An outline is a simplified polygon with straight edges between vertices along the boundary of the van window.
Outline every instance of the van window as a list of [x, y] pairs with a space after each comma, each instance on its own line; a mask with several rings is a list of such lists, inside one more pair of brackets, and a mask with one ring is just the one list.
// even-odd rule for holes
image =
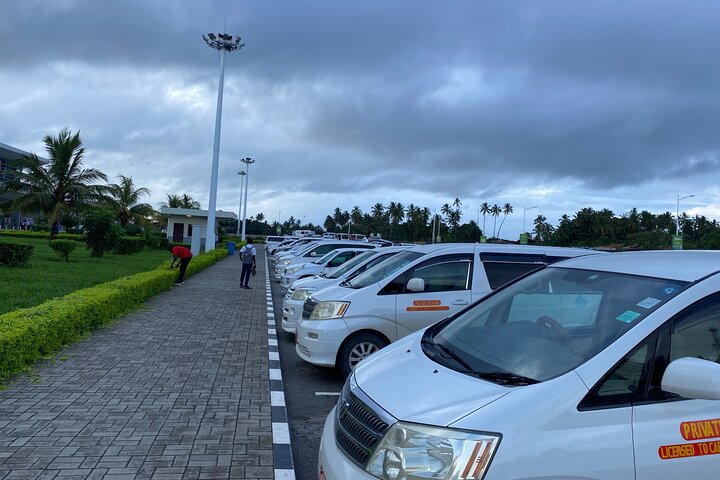
[[470, 288], [470, 276], [472, 263], [470, 259], [465, 259], [449, 260], [420, 265], [415, 268], [410, 278], [420, 278], [424, 280], [425, 286], [425, 292], [438, 292], [443, 291], [466, 290]]
[[347, 284], [352, 288], [358, 289], [378, 282], [391, 275], [417, 259], [424, 255], [418, 252], [407, 251], [400, 253], [384, 262], [380, 263], [374, 267], [369, 269], [356, 277]]
[[[428, 330], [424, 342], [426, 354], [435, 361], [468, 374], [505, 384], [527, 384], [550, 379], [574, 369], [601, 351], [684, 288], [685, 284], [680, 282], [612, 273], [549, 267], [501, 289], [456, 317]], [[437, 344], [436, 351], [453, 353], [433, 355], [433, 344]], [[632, 358], [632, 364], [637, 363], [636, 358]]]
[[483, 264], [490, 288], [494, 290], [528, 273], [541, 268], [547, 264], [545, 255], [508, 254], [484, 252], [480, 254], [480, 258]]
[[716, 301], [691, 315], [675, 323], [670, 339], [670, 361], [685, 357], [698, 358], [720, 363], [720, 304]]

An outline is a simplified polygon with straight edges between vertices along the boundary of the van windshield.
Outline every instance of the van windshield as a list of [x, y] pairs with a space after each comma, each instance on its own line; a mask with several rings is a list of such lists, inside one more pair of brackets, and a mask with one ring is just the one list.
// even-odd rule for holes
[[376, 283], [388, 276], [394, 273], [423, 255], [422, 253], [407, 251], [402, 252], [366, 271], [356, 277], [348, 283], [349, 287], [356, 289], [362, 288], [371, 284]]
[[369, 250], [362, 253], [347, 261], [341, 266], [328, 275], [327, 274], [327, 278], [336, 279], [341, 277], [354, 268], [358, 265], [366, 261], [370, 258], [379, 253], [373, 250]]
[[604, 349], [659, 307], [672, 298], [686, 286], [685, 282], [604, 272], [548, 267], [500, 290], [450, 321], [433, 326], [425, 332], [422, 343], [425, 354], [435, 361], [455, 370], [504, 385], [524, 385], [545, 381], [572, 370]]

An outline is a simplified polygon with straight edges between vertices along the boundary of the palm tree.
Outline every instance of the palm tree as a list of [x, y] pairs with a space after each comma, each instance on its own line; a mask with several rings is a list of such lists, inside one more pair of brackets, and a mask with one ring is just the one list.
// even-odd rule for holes
[[441, 212], [445, 218], [445, 220], [449, 223], [450, 216], [452, 211], [449, 204], [445, 203], [441, 208]]
[[113, 206], [116, 212], [117, 218], [124, 229], [131, 220], [139, 223], [143, 222], [146, 216], [152, 212], [152, 207], [146, 203], [139, 203], [140, 196], [150, 196], [150, 190], [146, 188], [136, 188], [131, 177], [127, 177], [120, 175], [120, 183], [112, 186]]
[[499, 237], [501, 229], [504, 224], [504, 222], [509, 214], [513, 213], [513, 207], [508, 203], [506, 203], [502, 208], [502, 212], [504, 215], [504, 217], [498, 230], [498, 237]]
[[497, 218], [501, 212], [501, 208], [496, 204], [495, 204], [491, 207], [490, 212], [494, 218], [493, 234], [493, 238], [497, 238], [496, 235], [496, 222]]
[[485, 222], [487, 214], [491, 213], [491, 209], [490, 205], [486, 202], [483, 202], [480, 207], [480, 211], [483, 216], [483, 235], [486, 235], [486, 226]]
[[93, 183], [99, 180], [107, 181], [107, 176], [99, 170], [82, 168], [84, 150], [78, 131], [74, 136], [68, 129], [64, 129], [55, 137], [48, 135], [43, 139], [49, 159], [48, 165], [42, 165], [36, 154], [25, 155], [12, 164], [17, 171], [12, 178], [5, 181], [0, 188], [4, 192], [19, 194], [15, 199], [4, 202], [1, 206], [27, 213], [41, 212], [47, 216], [51, 229], [50, 239], [54, 239], [58, 230], [58, 220], [62, 213], [87, 205], [97, 205], [109, 202], [113, 187]]
[[161, 203], [161, 206], [167, 208], [175, 208], [196, 209], [200, 209], [200, 203], [192, 198], [190, 195], [186, 194], [179, 195], [175, 194], [166, 194], [167, 198], [167, 201]]

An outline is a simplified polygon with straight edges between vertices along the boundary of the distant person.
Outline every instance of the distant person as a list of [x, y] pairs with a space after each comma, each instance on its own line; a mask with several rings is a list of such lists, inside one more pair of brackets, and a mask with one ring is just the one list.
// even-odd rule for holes
[[242, 247], [239, 253], [242, 264], [240, 287], [243, 288], [249, 289], [249, 281], [251, 272], [254, 274], [256, 270], [256, 250], [253, 244], [252, 238], [248, 238], [246, 245]]
[[191, 251], [184, 247], [180, 246], [176, 246], [170, 248], [173, 258], [170, 266], [171, 270], [175, 266], [175, 262], [178, 261], [179, 265], [179, 274], [174, 284], [175, 286], [183, 285], [184, 281], [184, 276], [188, 265], [193, 256]]

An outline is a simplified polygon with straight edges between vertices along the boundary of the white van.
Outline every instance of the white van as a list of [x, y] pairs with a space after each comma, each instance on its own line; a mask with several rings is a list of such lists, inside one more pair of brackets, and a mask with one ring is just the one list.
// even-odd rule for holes
[[346, 375], [361, 360], [389, 343], [438, 321], [466, 307], [491, 291], [526, 273], [559, 260], [598, 252], [592, 250], [518, 245], [475, 244], [439, 244], [410, 248], [342, 285], [317, 292], [304, 303], [302, 320], [298, 323], [296, 351], [302, 359], [319, 366], [336, 366]]
[[330, 274], [296, 280], [290, 286], [283, 300], [283, 309], [281, 325], [284, 330], [289, 333], [297, 333], [297, 324], [301, 316], [304, 303], [311, 295], [322, 289], [338, 285], [344, 281], [350, 280], [370, 268], [404, 250], [409, 247], [385, 247], [367, 250], [345, 263]]
[[348, 380], [338, 402], [325, 423], [319, 454], [319, 478], [326, 480], [422, 479], [572, 479], [701, 480], [718, 479], [720, 455], [720, 252], [666, 251], [622, 253], [578, 258], [555, 264], [506, 286], [460, 314], [401, 340], [361, 363]]
[[363, 249], [353, 247], [349, 248], [340, 248], [332, 250], [320, 258], [307, 262], [294, 265], [285, 269], [281, 276], [281, 286], [288, 289], [292, 283], [299, 279], [316, 276], [322, 273], [330, 273], [360, 253], [368, 251], [367, 249]]
[[338, 240], [326, 240], [322, 239], [307, 244], [302, 248], [286, 256], [279, 257], [275, 266], [274, 279], [281, 280], [282, 274], [291, 266], [315, 260], [325, 255], [333, 250], [341, 248], [349, 248], [366, 249], [377, 248], [374, 245], [361, 242]]

